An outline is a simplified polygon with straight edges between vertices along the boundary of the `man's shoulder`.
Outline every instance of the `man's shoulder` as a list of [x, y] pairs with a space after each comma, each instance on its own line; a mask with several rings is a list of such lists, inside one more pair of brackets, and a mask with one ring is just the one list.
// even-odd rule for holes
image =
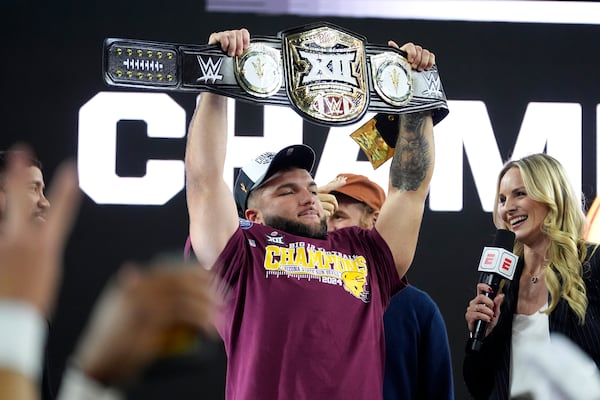
[[392, 300], [390, 305], [396, 303], [417, 305], [422, 308], [425, 307], [435, 309], [439, 308], [438, 307], [434, 300], [428, 293], [423, 290], [416, 287], [411, 284], [409, 284], [393, 296]]

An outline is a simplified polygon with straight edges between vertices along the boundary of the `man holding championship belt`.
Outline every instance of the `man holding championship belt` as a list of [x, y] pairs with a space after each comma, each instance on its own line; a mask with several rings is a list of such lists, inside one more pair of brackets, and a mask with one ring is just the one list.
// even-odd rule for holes
[[[185, 158], [187, 198], [192, 246], [201, 263], [212, 267], [222, 279], [228, 296], [217, 328], [224, 340], [228, 358], [226, 398], [255, 400], [382, 399], [384, 352], [383, 314], [391, 296], [405, 285], [403, 278], [413, 259], [434, 164], [433, 118], [438, 110], [417, 108], [396, 117], [394, 140], [388, 194], [374, 229], [349, 228], [327, 233], [326, 220], [311, 173], [314, 162], [314, 150], [304, 145], [289, 146], [276, 153], [264, 153], [240, 170], [232, 195], [223, 177], [227, 143], [227, 98], [213, 90], [202, 95], [190, 124]], [[292, 31], [284, 45], [284, 64], [294, 63], [295, 77], [287, 77], [282, 84], [296, 107], [309, 114], [309, 119], [347, 119], [343, 123], [361, 117], [355, 107], [375, 101], [369, 87], [351, 83], [356, 76], [367, 72], [362, 61], [351, 56], [352, 40], [337, 46], [335, 33], [316, 30], [305, 35]], [[254, 68], [255, 76], [246, 71], [246, 87], [267, 97], [276, 95], [277, 70], [255, 54], [247, 68]], [[218, 44], [224, 53], [238, 62], [248, 54], [251, 41], [247, 29], [212, 33], [208, 44]], [[436, 64], [434, 54], [411, 43], [400, 47], [415, 72], [429, 70]], [[338, 76], [337, 81], [353, 85], [352, 93], [338, 90], [319, 80], [316, 72]], [[336, 60], [350, 60], [351, 69], [322, 61], [335, 53]], [[390, 40], [388, 50], [396, 55], [398, 46]], [[320, 46], [329, 48], [329, 53], [319, 59]], [[393, 80], [387, 94], [395, 94]], [[389, 71], [388, 78], [395, 79], [395, 72]]]

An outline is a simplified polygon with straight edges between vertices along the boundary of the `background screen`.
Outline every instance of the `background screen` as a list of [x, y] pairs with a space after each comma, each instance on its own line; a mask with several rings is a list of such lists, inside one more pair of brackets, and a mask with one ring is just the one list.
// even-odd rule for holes
[[[407, 277], [412, 284], [428, 292], [438, 304], [446, 321], [453, 357], [457, 400], [467, 398], [460, 370], [467, 331], [464, 315], [467, 303], [474, 295], [481, 247], [492, 244], [494, 229], [491, 216], [496, 175], [503, 162], [516, 155], [545, 151], [564, 162], [584, 201], [590, 204], [597, 194], [597, 126], [600, 79], [596, 46], [600, 31], [594, 20], [579, 23], [564, 19], [557, 22], [461, 21], [459, 17], [422, 19], [414, 14], [402, 14], [397, 7], [375, 15], [382, 1], [367, 10], [361, 2], [248, 2], [172, 0], [168, 2], [131, 0], [126, 2], [66, 1], [59, 2], [3, 0], [0, 4], [3, 59], [0, 77], [2, 95], [0, 148], [5, 148], [20, 140], [30, 143], [43, 163], [47, 183], [61, 159], [77, 159], [85, 201], [66, 253], [63, 286], [50, 333], [49, 346], [51, 378], [57, 383], [99, 291], [123, 262], [146, 260], [157, 254], [180, 256], [187, 236], [188, 222], [183, 181], [183, 161], [186, 131], [197, 97], [190, 93], [155, 93], [106, 87], [101, 76], [103, 39], [110, 37], [152, 40], [164, 42], [204, 44], [212, 31], [245, 27], [254, 35], [276, 35], [278, 31], [323, 19], [366, 36], [369, 42], [385, 44], [389, 38], [401, 43], [412, 41], [434, 51], [451, 112], [435, 129], [438, 160], [415, 259]], [[388, 164], [373, 172], [349, 137], [349, 128], [327, 128], [302, 121], [292, 110], [282, 107], [266, 107], [237, 102], [231, 115], [234, 139], [230, 141], [230, 180], [239, 167], [259, 152], [302, 141], [318, 152], [317, 183], [323, 184], [340, 172], [364, 172], [384, 185]], [[154, 366], [129, 389], [129, 398], [221, 398], [225, 362], [220, 344], [205, 340], [193, 354], [175, 355]], [[520, 2], [539, 3], [536, 15], [544, 15], [544, 2]], [[522, 15], [514, 4], [514, 15]]]

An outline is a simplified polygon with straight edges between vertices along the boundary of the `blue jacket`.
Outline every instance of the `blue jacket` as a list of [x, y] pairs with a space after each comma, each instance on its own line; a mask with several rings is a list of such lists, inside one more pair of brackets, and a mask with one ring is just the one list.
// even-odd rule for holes
[[453, 378], [450, 351], [445, 323], [438, 307], [429, 295], [423, 291], [409, 285], [393, 296], [384, 316], [386, 351], [386, 362], [384, 384], [384, 400], [409, 400], [413, 399], [426, 400], [454, 400]]

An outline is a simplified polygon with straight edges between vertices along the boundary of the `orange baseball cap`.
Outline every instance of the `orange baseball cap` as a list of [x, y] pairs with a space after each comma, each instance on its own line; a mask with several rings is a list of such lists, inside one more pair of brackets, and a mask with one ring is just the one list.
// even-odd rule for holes
[[378, 212], [385, 201], [386, 196], [385, 192], [380, 186], [363, 175], [344, 173], [337, 176], [338, 177], [346, 177], [346, 184], [331, 192], [334, 193], [340, 193], [366, 204]]

